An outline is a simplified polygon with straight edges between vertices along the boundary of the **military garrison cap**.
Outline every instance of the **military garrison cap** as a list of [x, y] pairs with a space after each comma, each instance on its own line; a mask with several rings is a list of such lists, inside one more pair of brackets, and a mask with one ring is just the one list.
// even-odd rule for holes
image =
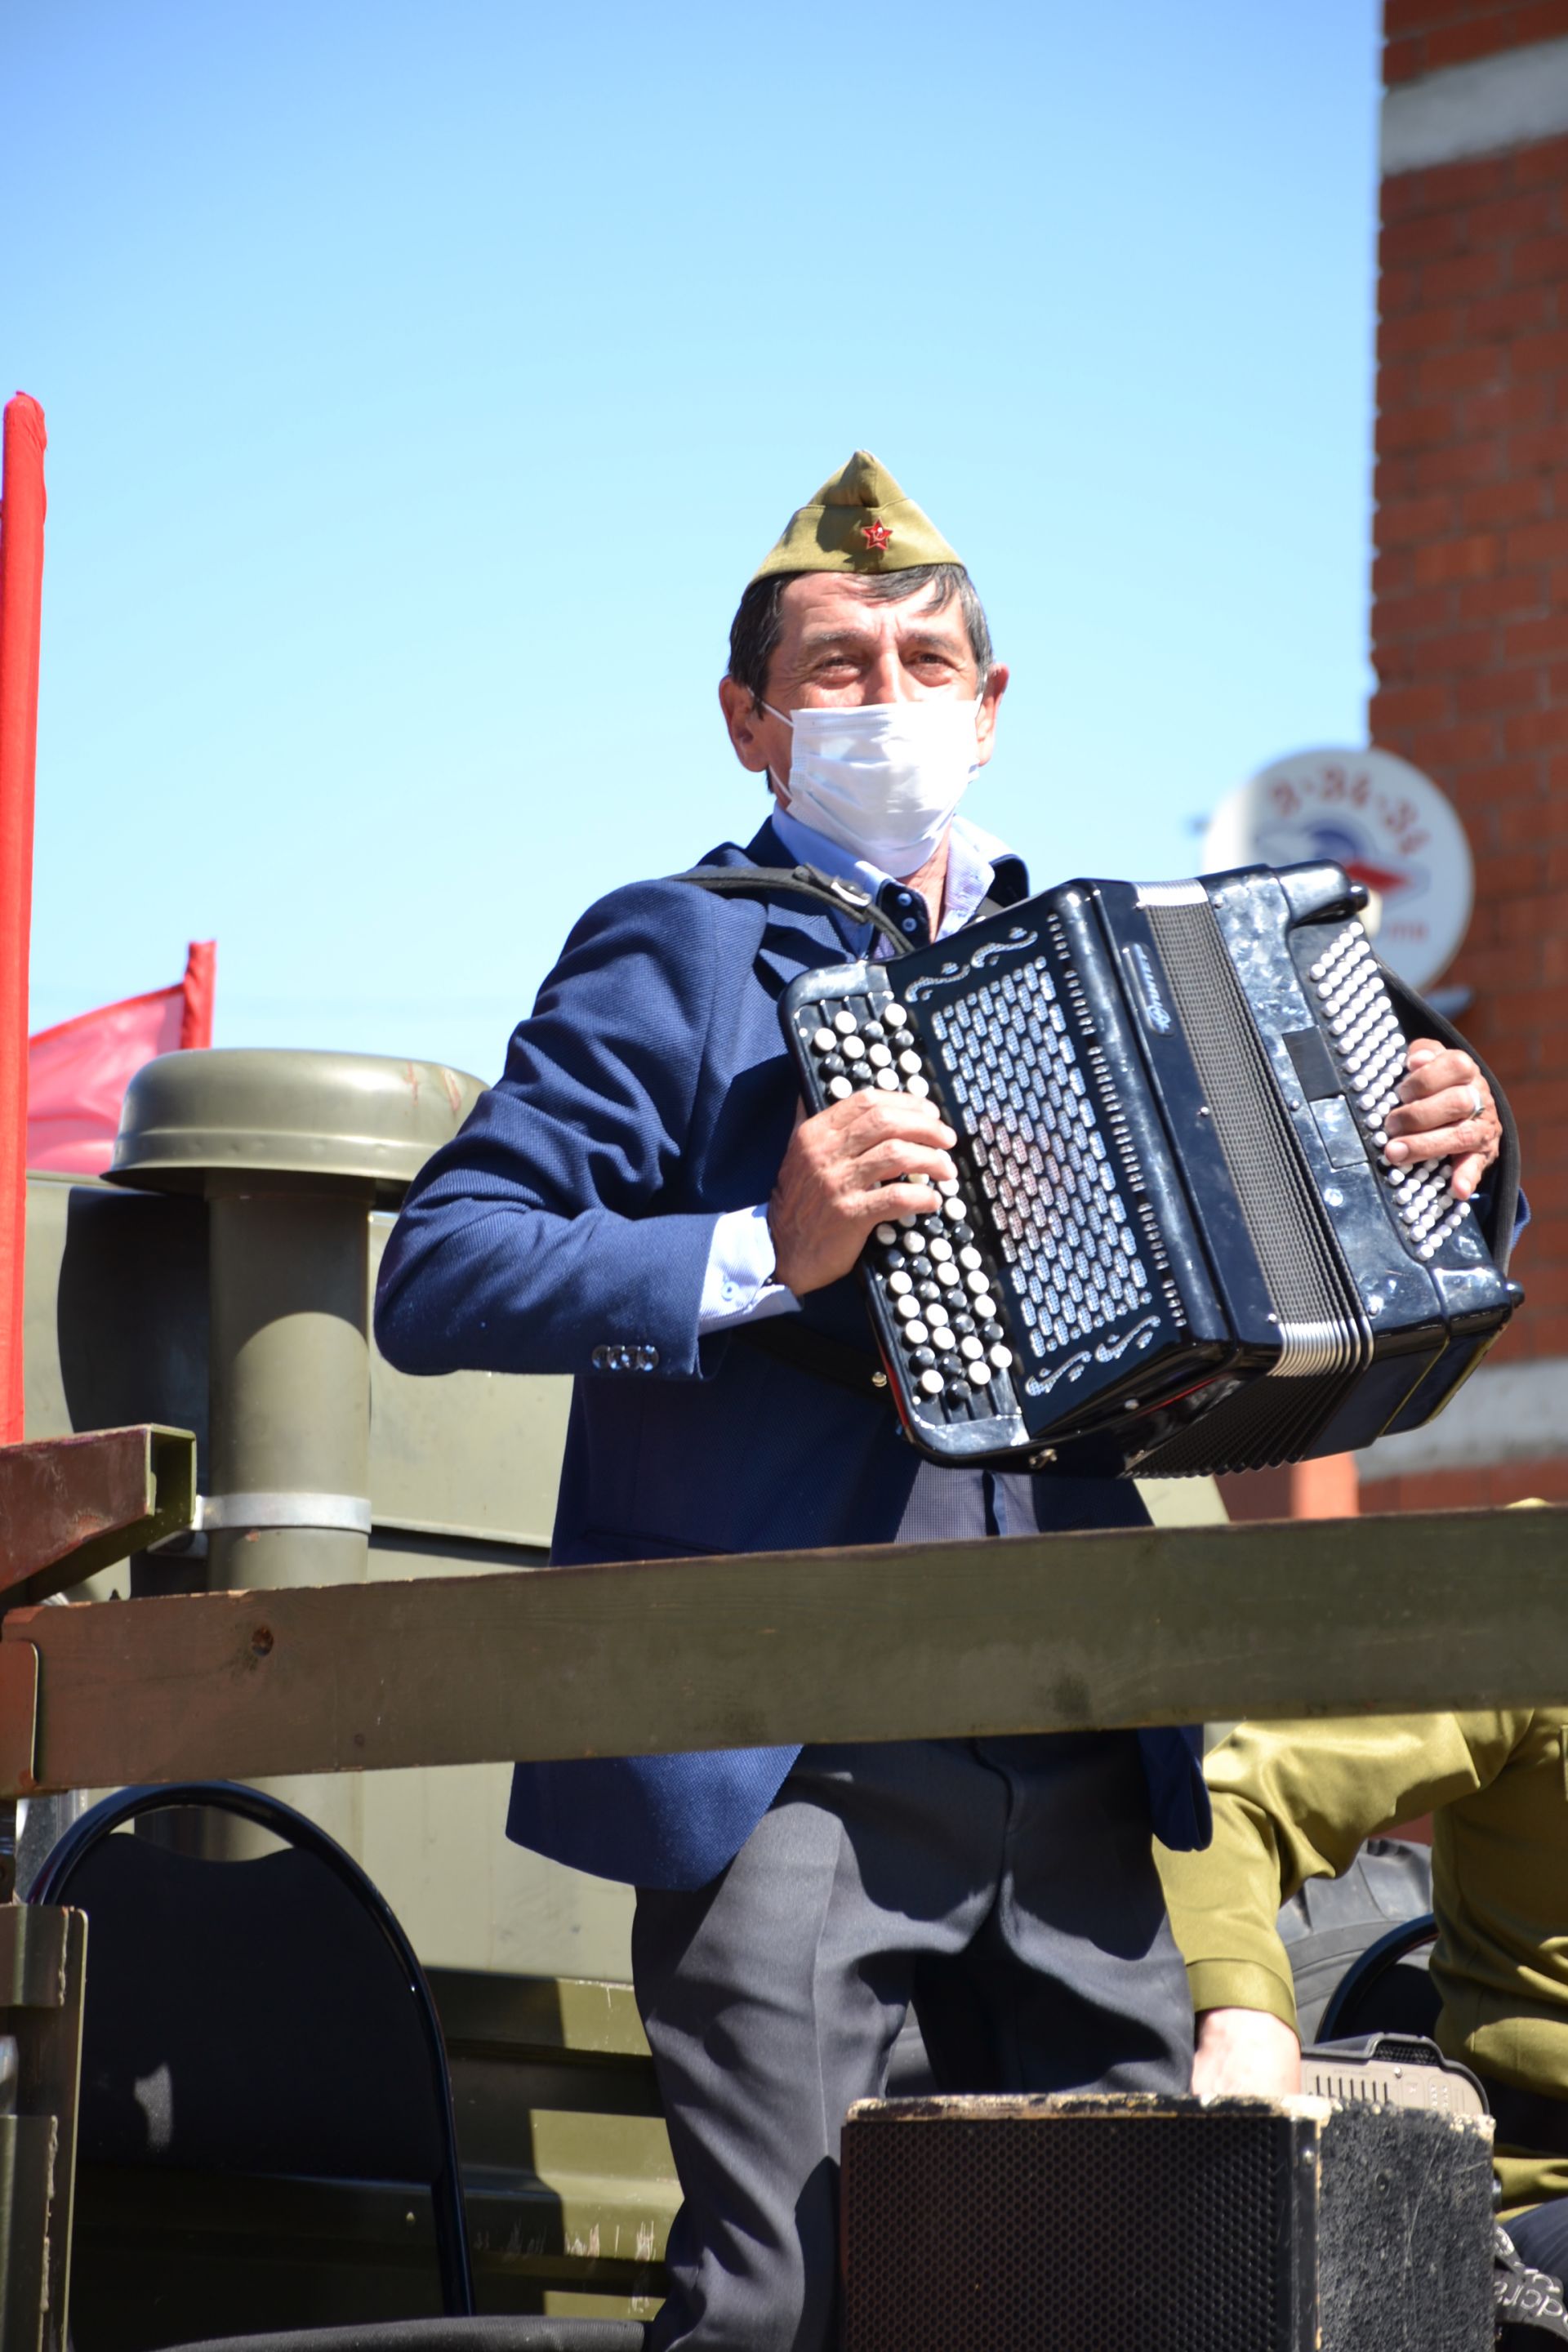
[[889, 572], [934, 563], [959, 563], [961, 559], [882, 465], [868, 451], [858, 450], [843, 469], [822, 485], [811, 502], [798, 509], [753, 574], [753, 581], [773, 574], [815, 572]]

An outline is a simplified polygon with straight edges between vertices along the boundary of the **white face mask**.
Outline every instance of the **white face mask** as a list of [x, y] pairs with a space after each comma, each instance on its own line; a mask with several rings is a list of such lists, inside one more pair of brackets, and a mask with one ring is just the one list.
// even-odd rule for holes
[[792, 727], [792, 758], [787, 791], [789, 814], [888, 874], [901, 877], [914, 873], [932, 853], [979, 764], [977, 721], [980, 701], [932, 697], [882, 705], [800, 708], [790, 716], [767, 709]]

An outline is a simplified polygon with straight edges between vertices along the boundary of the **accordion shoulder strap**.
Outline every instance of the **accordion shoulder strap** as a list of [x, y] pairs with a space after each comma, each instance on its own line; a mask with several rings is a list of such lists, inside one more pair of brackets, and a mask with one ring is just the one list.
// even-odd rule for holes
[[667, 877], [722, 894], [741, 895], [766, 890], [814, 899], [859, 923], [869, 923], [885, 935], [899, 954], [910, 952], [910, 944], [895, 923], [859, 886], [804, 865], [790, 868], [751, 866], [698, 867]]
[[1471, 1043], [1426, 1001], [1409, 990], [1385, 964], [1381, 970], [1394, 1003], [1413, 1034], [1435, 1036], [1440, 1043], [1469, 1055], [1491, 1090], [1501, 1131], [1491, 1202], [1491, 1254], [1500, 1272], [1506, 1273], [1511, 1250], [1521, 1185], [1521, 1155], [1517, 1125], [1499, 1082]]

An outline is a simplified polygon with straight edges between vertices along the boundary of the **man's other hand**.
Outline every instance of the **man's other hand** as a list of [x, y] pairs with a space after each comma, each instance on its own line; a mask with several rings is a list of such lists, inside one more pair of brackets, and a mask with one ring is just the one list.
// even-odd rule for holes
[[1203, 2012], [1199, 2018], [1193, 2078], [1194, 2094], [1210, 2096], [1278, 2096], [1300, 2092], [1301, 2085], [1300, 2046], [1295, 2032], [1270, 2012], [1237, 2008], [1220, 2008]]
[[800, 1120], [793, 1136], [769, 1204], [769, 1221], [775, 1254], [775, 1279], [799, 1297], [823, 1287], [852, 1270], [869, 1233], [882, 1219], [932, 1213], [941, 1204], [932, 1186], [957, 1177], [950, 1152], [957, 1138], [927, 1098], [867, 1090]]
[[1407, 1076], [1397, 1089], [1401, 1107], [1387, 1118], [1387, 1156], [1396, 1166], [1452, 1157], [1456, 1163], [1450, 1190], [1458, 1200], [1468, 1199], [1497, 1156], [1502, 1132], [1490, 1089], [1469, 1054], [1426, 1038], [1413, 1041], [1406, 1056]]

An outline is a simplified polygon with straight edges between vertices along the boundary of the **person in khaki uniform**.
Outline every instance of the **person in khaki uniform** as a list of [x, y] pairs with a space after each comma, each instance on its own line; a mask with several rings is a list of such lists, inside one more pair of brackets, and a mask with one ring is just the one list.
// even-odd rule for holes
[[1431, 1811], [1436, 1943], [1430, 1968], [1442, 2004], [1436, 2041], [1480, 2077], [1498, 2122], [1498, 2170], [1508, 2226], [1527, 2262], [1560, 2275], [1567, 2252], [1568, 2200], [1568, 1708], [1242, 1724], [1205, 1759], [1215, 1827], [1206, 1853], [1157, 1853], [1173, 1924], [1185, 1959], [1198, 2023], [1194, 2089], [1207, 2094], [1274, 2094], [1300, 2087], [1291, 1967], [1276, 1925], [1278, 1909], [1310, 1878], [1344, 1873], [1363, 1840]]

